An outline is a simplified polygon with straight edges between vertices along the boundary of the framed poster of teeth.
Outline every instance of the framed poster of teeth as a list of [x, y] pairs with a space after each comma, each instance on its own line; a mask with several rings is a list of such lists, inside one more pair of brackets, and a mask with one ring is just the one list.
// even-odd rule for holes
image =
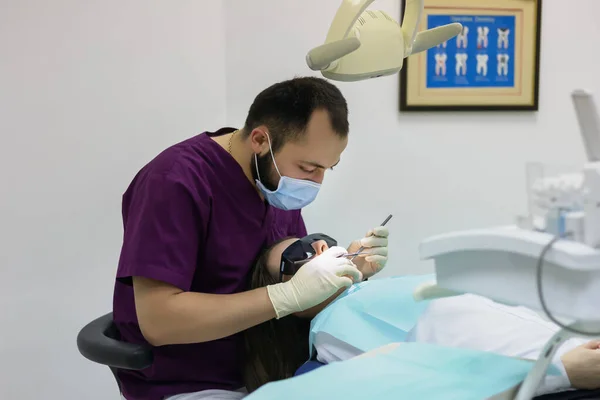
[[[542, 0], [424, 0], [424, 7], [418, 31], [456, 22], [462, 24], [463, 30], [459, 35], [437, 46], [406, 58], [400, 77], [400, 111], [537, 111], [539, 99], [539, 74]], [[402, 0], [402, 17], [403, 19], [406, 0]]]

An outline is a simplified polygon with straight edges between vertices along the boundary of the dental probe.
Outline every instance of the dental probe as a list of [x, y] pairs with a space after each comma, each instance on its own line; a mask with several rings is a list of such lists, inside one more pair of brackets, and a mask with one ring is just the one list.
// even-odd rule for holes
[[[364, 246], [361, 246], [357, 252], [353, 256], [350, 260], [352, 261], [364, 250]], [[393, 215], [391, 213], [381, 224], [380, 226], [385, 226], [390, 219], [391, 219]]]

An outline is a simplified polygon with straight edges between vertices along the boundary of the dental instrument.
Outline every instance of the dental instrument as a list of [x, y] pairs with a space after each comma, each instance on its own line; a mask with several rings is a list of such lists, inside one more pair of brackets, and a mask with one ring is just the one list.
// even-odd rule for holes
[[[566, 185], [564, 177], [544, 182], [537, 181], [531, 196], [537, 197], [531, 204], [541, 205], [548, 221], [545, 227], [533, 226], [512, 226], [464, 231], [438, 235], [427, 239], [420, 244], [421, 258], [434, 260], [436, 281], [420, 286], [414, 293], [415, 299], [422, 300], [455, 294], [474, 293], [508, 305], [520, 305], [543, 311], [551, 322], [561, 328], [549, 341], [516, 395], [515, 400], [531, 399], [544, 376], [556, 351], [563, 342], [573, 336], [600, 336], [600, 313], [597, 307], [600, 302], [600, 122], [591, 93], [577, 89], [571, 94], [588, 160], [580, 175], [580, 180], [569, 178], [574, 183]], [[581, 203], [581, 208], [563, 210]], [[567, 189], [567, 195], [560, 194]]]
[[[361, 246], [358, 250], [356, 254], [351, 258], [351, 262], [352, 261], [356, 258], [356, 256], [365, 250], [364, 246]], [[380, 225], [381, 226], [385, 226], [393, 216], [391, 213]]]
[[424, 7], [424, 0], [407, 0], [402, 25], [382, 10], [373, 11], [365, 9], [375, 0], [343, 0], [331, 24], [324, 44], [310, 50], [306, 56], [307, 65], [313, 70], [320, 71], [324, 77], [334, 80], [350, 82], [397, 74], [401, 70], [404, 58], [436, 46], [458, 35], [464, 29], [460, 23], [454, 23], [418, 32]]
[[[295, 267], [296, 267], [296, 272], [298, 268], [299, 268], [312, 260], [312, 255], [311, 258], [309, 258], [302, 260], [295, 261], [293, 262]], [[344, 254], [338, 256], [337, 258], [346, 257], [353, 257], [351, 260], [355, 257], [361, 254], [367, 254], [369, 253], [363, 251], [359, 251], [359, 252]]]
[[[311, 261], [313, 257], [317, 254], [317, 250], [313, 247], [313, 243], [320, 241], [324, 241], [329, 248], [337, 245], [337, 241], [329, 236], [322, 233], [315, 233], [304, 237], [293, 243], [284, 250], [281, 257], [280, 266], [280, 281], [283, 281], [283, 275], [293, 275], [305, 264]], [[368, 254], [365, 250], [365, 246], [361, 246], [356, 252], [343, 254], [338, 257], [350, 257], [351, 261], [363, 253]], [[380, 226], [385, 226], [393, 216], [391, 213], [382, 223]]]
[[352, 253], [344, 254], [338, 257], [353, 257], [353, 258], [361, 254], [366, 253], [363, 251], [358, 251], [354, 253]]

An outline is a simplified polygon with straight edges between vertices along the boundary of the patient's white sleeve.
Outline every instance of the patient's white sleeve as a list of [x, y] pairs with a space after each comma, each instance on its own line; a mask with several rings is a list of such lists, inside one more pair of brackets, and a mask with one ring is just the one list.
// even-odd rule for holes
[[314, 346], [317, 353], [317, 360], [322, 363], [327, 364], [338, 361], [343, 361], [354, 357], [364, 353], [363, 351], [324, 332], [316, 332], [314, 340]]
[[[480, 296], [467, 294], [463, 295], [433, 300], [420, 318], [417, 324], [407, 337], [407, 341], [436, 344], [448, 347], [455, 347], [486, 351], [513, 357], [518, 357], [532, 360], [537, 359], [546, 342], [560, 329], [550, 322], [545, 320], [533, 311], [524, 307], [517, 307], [502, 305]], [[561, 372], [561, 376], [547, 376], [538, 391], [537, 395], [570, 389], [570, 383], [560, 358], [563, 354], [586, 342], [586, 340], [577, 338], [568, 340], [557, 351], [552, 362]]]

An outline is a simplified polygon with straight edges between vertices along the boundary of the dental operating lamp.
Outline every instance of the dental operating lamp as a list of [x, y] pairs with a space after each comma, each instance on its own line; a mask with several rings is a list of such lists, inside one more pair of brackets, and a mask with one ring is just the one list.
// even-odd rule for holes
[[402, 68], [404, 58], [436, 46], [458, 35], [462, 30], [461, 23], [453, 23], [418, 32], [418, 28], [424, 7], [424, 0], [406, 0], [404, 16], [401, 27], [396, 20], [382, 10], [366, 10], [374, 0], [343, 0], [330, 27], [324, 44], [310, 50], [306, 57], [307, 64], [312, 70], [319, 71], [328, 79], [347, 82], [392, 75], [398, 73]]
[[531, 216], [515, 226], [511, 226], [453, 232], [428, 238], [420, 244], [420, 258], [434, 261], [436, 281], [422, 285], [415, 290], [414, 296], [418, 301], [469, 293], [474, 293], [508, 305], [520, 305], [543, 311], [549, 319], [561, 328], [548, 342], [516, 395], [515, 400], [531, 399], [544, 376], [556, 351], [563, 342], [573, 336], [600, 336], [600, 214], [600, 120], [591, 93], [581, 90], [571, 93], [588, 161], [580, 173], [538, 177], [528, 189], [533, 202], [543, 213], [542, 223], [533, 223]]

